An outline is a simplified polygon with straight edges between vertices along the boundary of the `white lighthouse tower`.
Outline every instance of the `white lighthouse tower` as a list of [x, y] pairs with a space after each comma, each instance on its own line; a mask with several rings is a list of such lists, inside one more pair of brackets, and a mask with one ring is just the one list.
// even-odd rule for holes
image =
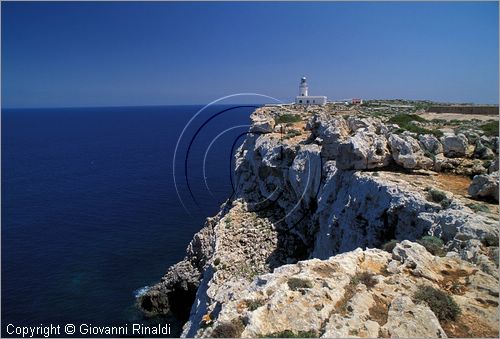
[[327, 101], [327, 97], [325, 96], [309, 96], [308, 93], [308, 85], [306, 79], [306, 77], [302, 77], [300, 81], [299, 90], [299, 94], [296, 98], [295, 103], [299, 105], [325, 105]]
[[299, 89], [299, 96], [308, 96], [308, 87], [306, 79], [306, 77], [302, 77], [300, 82]]

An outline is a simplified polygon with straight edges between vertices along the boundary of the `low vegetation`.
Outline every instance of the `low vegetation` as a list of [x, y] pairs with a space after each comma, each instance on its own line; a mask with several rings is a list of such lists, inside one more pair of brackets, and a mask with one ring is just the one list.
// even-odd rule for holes
[[489, 168], [492, 164], [492, 160], [485, 160], [483, 163], [483, 167], [485, 168]]
[[447, 198], [446, 193], [437, 189], [431, 188], [429, 188], [428, 191], [430, 197], [433, 202], [437, 202], [438, 203]]
[[237, 318], [229, 322], [224, 322], [215, 327], [212, 333], [211, 337], [216, 338], [240, 338], [245, 326], [241, 318]]
[[499, 245], [499, 237], [494, 235], [489, 235], [491, 234], [487, 235], [482, 239], [482, 243], [486, 246], [489, 247], [493, 246], [498, 247]]
[[393, 115], [393, 114], [387, 111], [374, 111], [370, 113], [372, 114], [371, 115], [375, 117], [381, 118], [382, 117], [388, 117], [392, 115]]
[[437, 129], [433, 129], [433, 130], [418, 126], [415, 122], [419, 123], [423, 123], [428, 122], [423, 118], [414, 114], [399, 114], [392, 117], [387, 121], [390, 123], [397, 124], [400, 128], [395, 133], [401, 133], [407, 131], [418, 134], [432, 134], [437, 137], [441, 137], [443, 134], [443, 132]]
[[315, 338], [319, 337], [317, 332], [313, 330], [307, 331], [299, 331], [295, 332], [290, 330], [284, 330], [286, 331], [277, 332], [270, 334], [266, 334], [258, 337], [265, 338]]
[[349, 283], [345, 288], [343, 297], [337, 302], [335, 306], [339, 313], [345, 316], [349, 312], [348, 308], [348, 304], [349, 300], [353, 297], [356, 291], [357, 285], [361, 283], [365, 285], [369, 290], [376, 285], [378, 281], [375, 277], [375, 275], [369, 272], [359, 272], [352, 276]]
[[478, 127], [488, 136], [499, 136], [499, 123], [496, 121], [492, 121], [481, 125]]
[[246, 303], [247, 307], [250, 311], [254, 311], [260, 307], [262, 307], [264, 304], [265, 303], [261, 300], [247, 300]]
[[360, 272], [351, 278], [351, 284], [354, 285], [361, 283], [363, 284], [369, 289], [373, 288], [377, 283], [378, 282], [373, 273], [368, 272], [364, 271], [366, 272]]
[[301, 121], [302, 119], [299, 115], [293, 114], [281, 114], [275, 117], [275, 123], [278, 124], [289, 123], [293, 123]]
[[292, 278], [289, 279], [287, 283], [290, 289], [294, 291], [305, 288], [312, 288], [313, 286], [311, 281], [310, 280], [292, 277]]
[[429, 197], [430, 200], [441, 205], [441, 207], [445, 209], [450, 207], [452, 200], [448, 198], [447, 197], [446, 193], [440, 190], [434, 188], [428, 187], [427, 190]]
[[433, 153], [426, 150], [424, 150], [424, 156], [425, 156], [433, 160], [434, 162], [436, 159], [436, 155]]
[[246, 278], [251, 281], [257, 276], [263, 273], [256, 267], [252, 265], [248, 264], [243, 264], [243, 265], [239, 267], [239, 272], [241, 276]]
[[423, 123], [427, 122], [425, 119], [417, 115], [413, 114], [397, 114], [389, 119], [389, 122], [397, 124], [401, 126], [409, 124], [414, 122], [414, 121]]
[[301, 135], [301, 133], [300, 131], [295, 129], [290, 129], [292, 130], [288, 130], [284, 137], [284, 139], [288, 139]]
[[489, 213], [490, 211], [490, 210], [486, 205], [479, 203], [469, 203], [471, 204], [467, 204], [466, 206], [473, 210], [473, 211], [477, 213], [478, 212], [485, 212]]
[[415, 104], [415, 110], [418, 111], [422, 111], [420, 110], [426, 111], [434, 104], [430, 102], [418, 102], [416, 103]]
[[420, 286], [414, 296], [416, 300], [427, 303], [430, 308], [438, 318], [439, 320], [444, 321], [451, 321], [455, 320], [461, 312], [459, 307], [450, 295], [438, 289], [434, 288], [430, 286]]
[[400, 241], [395, 240], [391, 240], [385, 243], [381, 246], [382, 250], [386, 251], [390, 253], [392, 253], [393, 250], [399, 242]]
[[416, 242], [425, 247], [427, 251], [434, 255], [438, 256], [442, 256], [446, 255], [446, 252], [444, 248], [444, 244], [443, 240], [437, 237], [431, 236], [424, 236]]

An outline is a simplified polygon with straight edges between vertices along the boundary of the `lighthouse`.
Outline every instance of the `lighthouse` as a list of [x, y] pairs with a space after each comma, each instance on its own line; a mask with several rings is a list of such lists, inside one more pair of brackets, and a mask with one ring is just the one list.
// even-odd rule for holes
[[326, 104], [327, 98], [326, 96], [309, 96], [308, 93], [308, 86], [307, 82], [306, 77], [302, 77], [300, 81], [299, 88], [299, 94], [296, 98], [295, 103], [299, 105], [322, 105]]
[[308, 96], [308, 87], [306, 79], [306, 77], [302, 77], [300, 82], [299, 89], [299, 96]]

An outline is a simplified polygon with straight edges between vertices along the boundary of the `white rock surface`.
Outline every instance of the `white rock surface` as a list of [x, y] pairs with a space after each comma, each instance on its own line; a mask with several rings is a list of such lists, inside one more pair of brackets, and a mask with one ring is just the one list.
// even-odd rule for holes
[[[498, 315], [494, 301], [499, 298], [491, 295], [488, 290], [496, 288], [495, 279], [459, 259], [434, 257], [418, 244], [406, 241], [396, 246], [392, 254], [379, 250], [370, 249], [364, 251], [358, 249], [323, 260], [313, 259], [283, 266], [257, 278], [241, 293], [232, 295], [221, 307], [214, 324], [203, 330], [203, 336], [211, 336], [222, 326], [244, 319], [240, 332], [241, 337], [257, 337], [281, 334], [288, 330], [298, 336], [302, 333], [328, 338], [343, 337], [447, 337], [440, 321], [428, 305], [414, 298], [415, 294], [421, 284], [440, 289], [451, 287], [454, 292], [453, 298], [462, 309], [463, 315], [483, 322], [486, 318], [490, 333], [498, 332]], [[478, 307], [483, 307], [480, 317], [476, 312]], [[422, 271], [428, 271], [429, 278], [422, 276]], [[451, 273], [455, 274], [453, 281], [448, 280]], [[393, 273], [386, 270], [390, 266], [394, 267]]]
[[443, 153], [443, 147], [439, 140], [433, 135], [429, 134], [424, 134], [426, 135], [421, 135], [419, 136], [419, 140], [421, 144], [423, 149], [430, 153], [435, 155], [438, 154]]
[[[302, 132], [300, 137], [282, 142], [274, 124], [279, 108], [263, 107], [252, 114], [253, 125], [243, 144], [235, 153], [234, 195], [194, 238], [188, 248], [186, 258], [168, 271], [164, 278], [141, 299], [150, 309], [149, 315], [170, 313], [172, 299], [182, 293], [196, 293], [188, 321], [184, 327], [183, 336], [218, 336], [230, 329], [236, 334], [245, 337], [279, 334], [286, 331], [325, 337], [443, 337], [457, 334], [453, 328], [439, 322], [429, 306], [414, 299], [417, 286], [428, 285], [450, 292], [463, 311], [463, 321], [469, 324], [481, 323], [481, 331], [475, 330], [475, 335], [498, 334], [498, 246], [484, 244], [498, 238], [498, 221], [489, 214], [478, 214], [465, 205], [467, 197], [458, 197], [447, 191], [452, 202], [447, 209], [430, 200], [426, 191], [411, 176], [424, 168], [470, 175], [487, 171], [480, 159], [448, 158], [473, 153], [462, 134], [442, 137], [443, 146], [433, 135], [423, 135], [416, 139], [408, 133], [399, 135], [393, 133], [397, 126], [387, 125], [374, 118], [332, 114], [324, 108], [295, 108], [304, 120], [309, 119], [305, 132], [301, 121], [292, 127]], [[436, 257], [414, 241], [424, 235], [433, 235], [444, 240], [446, 257]], [[495, 183], [498, 200], [498, 172], [490, 176], [473, 180], [474, 192], [490, 192]], [[389, 253], [375, 248], [392, 239], [402, 241]], [[364, 272], [373, 275], [374, 283], [363, 282], [359, 275]]]
[[441, 142], [443, 145], [444, 155], [447, 157], [457, 157], [464, 156], [467, 150], [468, 142], [467, 138], [462, 134], [454, 135], [456, 134], [446, 134], [441, 138]]
[[468, 190], [469, 194], [474, 198], [487, 198], [496, 200], [498, 203], [499, 199], [499, 181], [499, 172], [495, 172], [488, 174], [478, 175], [474, 176], [473, 180]]
[[412, 169], [418, 169], [422, 168], [427, 169], [431, 168], [433, 165], [433, 161], [425, 156], [417, 140], [410, 136], [403, 135], [399, 136], [395, 134], [390, 134], [388, 141], [395, 162], [405, 168]]
[[386, 332], [389, 337], [402, 338], [411, 338], [415, 337], [424, 338], [448, 338], [440, 324], [438, 319], [428, 306], [420, 304], [415, 304], [410, 297], [402, 295], [393, 299], [389, 308], [387, 323], [383, 326], [382, 331]]

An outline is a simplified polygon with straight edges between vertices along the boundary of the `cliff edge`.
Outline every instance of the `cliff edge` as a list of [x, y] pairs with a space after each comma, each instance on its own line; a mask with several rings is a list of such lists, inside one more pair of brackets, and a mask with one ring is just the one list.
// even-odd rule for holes
[[426, 121], [416, 115], [403, 114], [397, 117], [375, 116], [358, 110], [346, 110], [330, 105], [324, 107], [282, 105], [261, 107], [251, 114], [252, 125], [242, 145], [235, 153], [234, 194], [194, 237], [188, 246], [185, 259], [171, 267], [161, 281], [137, 299], [139, 308], [148, 316], [173, 314], [185, 322], [183, 337], [260, 337], [264, 336], [335, 337], [498, 337], [498, 136], [486, 136], [478, 127], [451, 127], [445, 122]]

